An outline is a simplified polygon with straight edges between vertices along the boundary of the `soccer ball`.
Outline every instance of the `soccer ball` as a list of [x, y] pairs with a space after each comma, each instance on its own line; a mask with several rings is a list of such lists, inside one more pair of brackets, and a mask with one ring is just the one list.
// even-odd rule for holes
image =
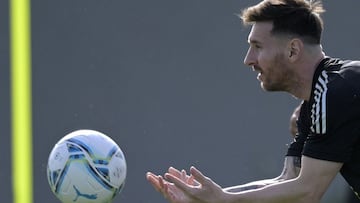
[[48, 159], [47, 170], [47, 178], [52, 191], [59, 200], [64, 203], [109, 203], [123, 189], [127, 170], [125, 157], [121, 149], [111, 138], [100, 132], [92, 130], [78, 130], [68, 134], [58, 141], [53, 148]]

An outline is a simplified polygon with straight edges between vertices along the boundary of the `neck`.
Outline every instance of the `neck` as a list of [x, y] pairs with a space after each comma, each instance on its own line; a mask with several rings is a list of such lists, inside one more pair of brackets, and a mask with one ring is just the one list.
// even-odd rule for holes
[[289, 93], [293, 95], [295, 97], [304, 100], [309, 100], [311, 94], [313, 78], [315, 71], [319, 64], [325, 57], [324, 51], [323, 53], [320, 45], [318, 48], [308, 51], [304, 56], [302, 60], [300, 60], [297, 66], [297, 74], [298, 78], [296, 82], [294, 83], [294, 87]]

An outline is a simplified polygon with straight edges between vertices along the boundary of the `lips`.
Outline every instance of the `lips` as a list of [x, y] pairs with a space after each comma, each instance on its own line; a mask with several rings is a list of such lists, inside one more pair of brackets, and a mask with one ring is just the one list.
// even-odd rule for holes
[[262, 72], [260, 68], [257, 66], [253, 66], [252, 69], [254, 72], [258, 72], [257, 78], [260, 82], [262, 77]]
[[259, 66], [255, 65], [253, 67], [252, 65], [252, 70], [257, 72], [261, 72], [261, 68]]

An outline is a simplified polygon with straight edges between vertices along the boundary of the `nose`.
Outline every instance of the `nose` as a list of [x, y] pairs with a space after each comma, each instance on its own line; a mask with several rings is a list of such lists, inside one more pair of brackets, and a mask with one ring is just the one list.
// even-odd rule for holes
[[253, 52], [251, 48], [251, 46], [248, 50], [246, 55], [244, 59], [244, 64], [248, 66], [253, 66], [256, 62], [256, 57], [255, 57]]

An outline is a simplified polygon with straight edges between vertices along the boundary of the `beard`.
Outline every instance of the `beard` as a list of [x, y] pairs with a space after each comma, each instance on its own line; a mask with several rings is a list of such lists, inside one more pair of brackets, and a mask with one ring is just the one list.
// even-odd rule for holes
[[272, 62], [268, 64], [268, 67], [265, 71], [261, 73], [261, 87], [266, 91], [284, 91], [289, 92], [291, 88], [294, 84], [295, 75], [293, 71], [289, 65], [284, 62], [285, 58], [283, 54], [277, 54]]

